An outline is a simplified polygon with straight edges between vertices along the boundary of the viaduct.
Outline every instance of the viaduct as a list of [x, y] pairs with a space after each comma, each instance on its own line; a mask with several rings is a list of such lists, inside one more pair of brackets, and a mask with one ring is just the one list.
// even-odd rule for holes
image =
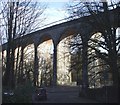
[[[106, 13], [104, 12], [101, 13], [87, 16], [72, 20], [59, 24], [43, 29], [33, 32], [24, 36], [20, 38], [22, 42], [19, 44], [18, 42], [19, 38], [15, 39], [15, 47], [22, 47], [23, 49], [30, 44], [34, 44], [34, 70], [36, 71], [38, 70], [37, 65], [37, 49], [38, 45], [45, 41], [50, 40], [50, 38], [53, 42], [54, 49], [53, 58], [53, 84], [54, 86], [57, 85], [57, 46], [61, 40], [67, 37], [67, 36], [80, 34], [81, 36], [82, 41], [83, 45], [82, 56], [83, 61], [82, 59], [83, 64], [82, 67], [83, 75], [83, 79], [84, 85], [87, 85], [87, 50], [87, 46], [89, 38], [95, 33], [97, 32], [101, 32], [103, 27], [99, 27], [100, 25], [102, 26], [106, 23], [103, 23], [103, 19], [105, 22], [106, 18]], [[119, 7], [115, 8], [117, 9], [109, 10], [109, 15], [110, 23], [111, 27], [115, 27], [116, 28], [120, 27], [120, 9]], [[6, 43], [2, 45], [2, 51], [6, 50], [7, 48], [7, 43]]]

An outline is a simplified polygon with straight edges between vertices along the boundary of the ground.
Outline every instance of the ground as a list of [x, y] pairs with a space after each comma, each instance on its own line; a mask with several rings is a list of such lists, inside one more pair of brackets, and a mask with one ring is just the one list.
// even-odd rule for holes
[[80, 98], [78, 92], [79, 94], [79, 87], [77, 86], [58, 86], [56, 87], [50, 87], [46, 88], [47, 92], [47, 100], [45, 101], [40, 101], [35, 103], [100, 103], [98, 101], [85, 98], [81, 97]]

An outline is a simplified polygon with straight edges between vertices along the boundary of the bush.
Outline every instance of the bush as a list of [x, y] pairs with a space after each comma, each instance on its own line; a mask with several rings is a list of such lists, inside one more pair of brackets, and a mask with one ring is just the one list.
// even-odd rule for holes
[[32, 94], [34, 89], [30, 82], [28, 83], [27, 83], [23, 85], [17, 87], [14, 92], [15, 94], [14, 93], [15, 103], [28, 103], [32, 102]]
[[3, 94], [3, 103], [31, 103], [32, 101], [32, 96], [34, 89], [34, 87], [33, 87], [31, 82], [29, 82], [23, 85], [18, 85], [16, 89], [12, 92], [14, 92], [14, 95], [10, 97], [11, 96], [7, 97], [6, 98]]

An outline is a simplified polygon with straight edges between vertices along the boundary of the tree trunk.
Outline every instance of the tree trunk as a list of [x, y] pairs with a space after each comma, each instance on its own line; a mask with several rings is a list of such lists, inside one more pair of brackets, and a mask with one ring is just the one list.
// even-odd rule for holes
[[[15, 68], [14, 70], [15, 57], [15, 50], [13, 45], [12, 47], [11, 60], [11, 73], [10, 77], [11, 83], [11, 88], [13, 89], [15, 86], [15, 77], [14, 72]], [[14, 44], [14, 43], [13, 42], [13, 44]]]

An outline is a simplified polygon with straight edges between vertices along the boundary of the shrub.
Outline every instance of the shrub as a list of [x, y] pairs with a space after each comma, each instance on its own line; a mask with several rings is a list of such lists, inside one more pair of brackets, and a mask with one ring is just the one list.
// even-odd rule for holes
[[34, 89], [34, 87], [33, 87], [31, 82], [28, 82], [22, 85], [18, 85], [14, 91], [13, 90], [14, 94], [14, 95], [10, 97], [11, 96], [7, 97], [6, 98], [3, 94], [3, 103], [31, 103], [32, 101], [32, 96]]
[[15, 94], [14, 93], [15, 103], [28, 103], [32, 102], [32, 94], [34, 89], [30, 82], [27, 83], [23, 85], [18, 86], [15, 90], [14, 92]]

